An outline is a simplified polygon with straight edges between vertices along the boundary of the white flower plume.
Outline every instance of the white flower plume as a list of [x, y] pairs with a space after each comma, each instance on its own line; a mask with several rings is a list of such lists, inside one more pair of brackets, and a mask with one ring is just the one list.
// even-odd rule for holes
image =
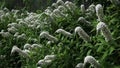
[[64, 2], [61, 0], [57, 0], [56, 4], [57, 3], [59, 5], [60, 5], [64, 6]]
[[81, 8], [81, 12], [84, 14], [86, 12], [85, 7], [83, 4], [79, 7]]
[[37, 65], [40, 66], [49, 65], [51, 62], [52, 64], [52, 62], [56, 57], [56, 55], [46, 55], [44, 58], [44, 59], [38, 61]]
[[41, 31], [40, 37], [42, 38], [46, 38], [50, 41], [57, 42], [59, 40], [57, 38], [51, 35], [47, 32], [43, 31], [42, 33]]
[[80, 20], [81, 23], [90, 24], [92, 24], [83, 17], [79, 17], [78, 19], [78, 23]]
[[98, 18], [99, 21], [103, 21], [104, 13], [103, 12], [103, 8], [101, 4], [97, 4], [95, 8], [96, 8], [96, 14]]
[[47, 55], [43, 58], [46, 60], [54, 60], [56, 57], [56, 55]]
[[71, 37], [73, 35], [71, 33], [66, 31], [62, 29], [58, 29], [57, 28], [56, 33], [60, 33], [68, 37]]
[[96, 29], [98, 34], [99, 31], [101, 31], [103, 35], [104, 36], [106, 41], [110, 41], [113, 40], [111, 33], [107, 26], [104, 22], [99, 22], [97, 25]]
[[100, 65], [94, 57], [90, 56], [86, 56], [84, 59], [84, 65], [86, 65], [86, 63], [90, 63], [94, 68], [100, 68]]
[[20, 49], [16, 46], [13, 46], [11, 51], [11, 55], [12, 54], [16, 52], [20, 54], [18, 55], [20, 55], [27, 58], [29, 57], [29, 54], [25, 51]]
[[82, 63], [78, 63], [75, 68], [84, 68], [84, 64]]
[[75, 29], [75, 33], [78, 33], [79, 36], [86, 41], [90, 41], [90, 38], [88, 34], [80, 27], [76, 27]]

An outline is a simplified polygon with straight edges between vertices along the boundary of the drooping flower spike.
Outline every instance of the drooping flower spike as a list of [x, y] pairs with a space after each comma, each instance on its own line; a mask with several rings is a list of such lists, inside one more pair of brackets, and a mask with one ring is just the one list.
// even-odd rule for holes
[[26, 58], [30, 58], [29, 57], [28, 51], [27, 53], [26, 50], [22, 50], [17, 47], [18, 46], [13, 46], [11, 51], [11, 55], [16, 52], [20, 54], [18, 55], [20, 55]]
[[89, 63], [95, 68], [100, 68], [100, 65], [94, 57], [90, 56], [86, 56], [84, 59], [84, 68], [86, 64]]
[[60, 5], [64, 6], [64, 2], [61, 0], [57, 0], [56, 4], [57, 3], [59, 5]]
[[47, 32], [43, 31], [42, 33], [41, 31], [40, 37], [43, 38], [47, 38], [49, 41], [56, 42], [59, 40], [57, 38], [51, 35]]
[[94, 14], [95, 12], [95, 5], [93, 4], [91, 4], [86, 11], [91, 13]]
[[92, 24], [83, 17], [79, 17], [78, 19], [78, 23], [79, 22], [87, 24]]
[[72, 37], [72, 34], [71, 33], [66, 31], [62, 29], [58, 29], [57, 28], [56, 33], [60, 33], [68, 37]]
[[82, 63], [78, 63], [75, 68], [84, 68], [84, 64]]
[[75, 33], [76, 33], [84, 40], [88, 42], [90, 41], [90, 38], [88, 34], [80, 27], [76, 27], [75, 29]]
[[101, 4], [97, 4], [95, 8], [96, 8], [96, 14], [98, 18], [98, 21], [103, 21], [104, 13], [103, 12], [103, 8]]
[[81, 12], [84, 14], [86, 12], [85, 7], [83, 4], [79, 7], [81, 8]]
[[54, 3], [53, 2], [52, 7], [57, 8], [58, 8], [58, 4], [56, 3]]
[[44, 58], [44, 59], [38, 61], [37, 65], [41, 67], [45, 65], [49, 65], [51, 62], [52, 64], [52, 62], [56, 57], [56, 55], [46, 55]]
[[96, 29], [98, 34], [99, 31], [101, 31], [103, 35], [104, 36], [106, 41], [112, 41], [113, 39], [110, 31], [107, 26], [104, 22], [99, 22], [97, 25]]

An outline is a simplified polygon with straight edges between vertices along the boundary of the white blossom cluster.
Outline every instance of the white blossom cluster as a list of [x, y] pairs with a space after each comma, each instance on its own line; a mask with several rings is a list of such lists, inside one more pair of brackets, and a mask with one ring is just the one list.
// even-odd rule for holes
[[25, 33], [19, 34], [19, 32], [16, 32], [14, 35], [14, 37], [18, 39], [25, 40], [27, 36], [26, 35]]
[[40, 48], [43, 47], [39, 44], [31, 44], [27, 43], [24, 45], [24, 49], [28, 49], [28, 50], [36, 48]]
[[44, 58], [44, 59], [39, 60], [37, 64], [40, 68], [41, 67], [51, 64], [54, 59], [55, 61], [56, 55], [46, 55]]
[[76, 33], [84, 40], [88, 42], [90, 41], [90, 37], [89, 36], [82, 28], [78, 26], [78, 27], [75, 28], [75, 33]]
[[85, 7], [82, 3], [80, 7], [81, 8], [81, 12], [84, 14], [86, 12]]
[[4, 10], [0, 10], [0, 18], [2, 22], [4, 19], [5, 18], [11, 19], [9, 18], [11, 15], [8, 9], [6, 8], [2, 9]]
[[113, 39], [110, 31], [107, 26], [104, 22], [100, 22], [98, 23], [96, 28], [97, 32], [101, 31], [102, 35], [104, 36], [106, 41], [109, 42], [107, 41], [112, 41]]
[[95, 5], [93, 4], [91, 4], [86, 11], [91, 13], [92, 14], [96, 13], [95, 12]]
[[44, 38], [48, 39], [48, 40], [53, 42], [57, 42], [59, 40], [57, 38], [51, 35], [47, 32], [44, 31], [40, 33], [40, 38]]
[[9, 9], [5, 8], [2, 10], [0, 10], [0, 19], [2, 24], [5, 20], [5, 19], [10, 20], [11, 20], [11, 18], [17, 19], [18, 18], [18, 14], [19, 10], [12, 10], [10, 11]]
[[28, 50], [22, 50], [16, 46], [13, 46], [11, 51], [11, 55], [15, 53], [16, 52], [20, 54], [18, 55], [25, 57], [25, 58], [29, 58], [30, 57], [29, 54], [30, 51]]
[[73, 3], [69, 1], [66, 1], [65, 4], [67, 9], [73, 13], [74, 13], [74, 12], [76, 9], [76, 5]]
[[98, 21], [104, 21], [103, 18], [104, 17], [103, 8], [101, 4], [97, 4], [95, 8], [96, 10], [96, 14], [98, 18]]
[[79, 17], [78, 19], [78, 23], [79, 22], [87, 24], [92, 24], [83, 17]]
[[1, 30], [0, 35], [5, 38], [8, 38], [12, 36], [13, 35], [9, 32], [5, 32], [4, 30]]
[[85, 5], [83, 4], [82, 3], [80, 7], [82, 14], [84, 14], [88, 16], [93, 16], [95, 12], [95, 6], [96, 5], [92, 4], [86, 9], [85, 10]]
[[9, 27], [8, 30], [7, 28], [8, 32], [12, 33], [16, 33], [18, 30], [18, 29], [12, 26], [13, 27]]
[[[5, 10], [0, 10], [0, 17], [1, 21], [4, 21], [4, 18], [7, 17], [8, 17], [9, 20], [13, 14], [13, 17], [17, 19], [16, 22], [14, 22], [6, 25], [8, 26], [7, 31], [3, 30], [1, 30], [0, 35], [5, 38], [8, 38], [13, 36], [16, 39], [20, 39], [27, 40], [27, 42], [30, 41], [38, 42], [39, 40], [36, 38], [34, 38], [34, 39], [30, 37], [28, 40], [26, 34], [24, 33], [21, 34], [17, 31], [23, 27], [29, 28], [35, 30], [41, 29], [42, 30], [43, 27], [45, 27], [45, 25], [52, 26], [48, 24], [50, 23], [48, 22], [56, 22], [54, 21], [58, 18], [67, 17], [67, 13], [65, 12], [69, 11], [74, 14], [77, 7], [75, 4], [69, 1], [64, 2], [61, 0], [57, 0], [57, 2], [52, 4], [51, 7], [47, 7], [47, 8], [44, 12], [39, 14], [31, 12], [27, 12], [27, 16], [24, 18], [18, 18], [18, 14], [19, 10], [12, 10], [10, 13], [9, 10], [6, 8], [3, 9]], [[86, 13], [93, 14], [95, 13], [95, 11], [99, 21], [100, 21], [97, 25], [96, 30], [97, 28], [97, 32], [101, 31], [101, 32], [105, 38], [106, 41], [110, 41], [113, 40], [112, 36], [110, 32], [110, 31], [107, 26], [103, 21], [104, 14], [103, 12], [103, 8], [101, 4], [97, 4], [96, 6], [93, 4], [92, 4], [87, 8], [89, 9], [85, 9], [85, 7], [83, 4], [79, 7], [81, 8], [81, 12], [84, 14]], [[14, 45], [12, 48], [11, 53], [11, 55], [16, 52], [20, 55], [27, 58], [31, 56], [29, 56], [30, 51], [29, 50], [37, 48], [42, 48], [42, 45], [35, 43], [29, 44], [31, 43], [26, 43], [23, 48], [24, 48], [23, 50]], [[100, 65], [94, 57], [90, 56], [86, 56], [84, 59], [84, 63], [80, 63], [76, 65], [76, 68], [84, 68], [87, 63], [89, 63], [95, 68], [100, 68]], [[45, 31], [40, 31], [38, 32], [42, 32], [39, 35], [40, 38], [44, 38], [48, 40], [47, 45], [51, 45], [49, 44], [60, 41], [54, 36]], [[45, 65], [47, 65], [51, 64], [54, 59], [55, 61], [56, 55], [46, 55], [44, 58], [44, 59], [39, 60], [37, 64], [38, 66], [39, 64], [40, 68]], [[76, 35], [77, 33], [83, 40], [88, 42], [91, 41], [90, 36], [82, 29], [83, 28], [79, 26], [74, 29]], [[68, 37], [72, 37], [73, 35], [73, 34], [63, 29], [58, 29], [54, 32], [57, 33], [59, 33], [63, 35]], [[92, 23], [88, 21], [83, 17], [79, 17], [78, 19], [78, 23], [79, 22], [87, 24], [91, 24]], [[112, 0], [111, 0], [112, 2], [114, 1]], [[117, 3], [117, 0], [116, 1]], [[22, 14], [21, 15], [22, 17]]]
[[75, 13], [74, 12], [76, 8], [75, 4], [69, 1], [64, 2], [61, 0], [57, 0], [57, 2], [52, 4], [50, 8], [49, 6], [45, 11], [45, 14], [49, 15], [51, 18], [55, 19], [57, 16], [57, 18], [60, 17], [66, 17], [68, 15], [64, 12], [70, 11], [71, 13]]
[[32, 29], [37, 29], [40, 24], [40, 20], [39, 19], [40, 15], [35, 13], [28, 13], [30, 12], [26, 13], [29, 15], [25, 18], [23, 19], [17, 19], [17, 20], [19, 23], [20, 24], [24, 25]]
[[90, 63], [92, 67], [96, 68], [100, 68], [100, 64], [99, 63], [94, 57], [90, 56], [86, 56], [84, 59], [84, 63], [78, 63], [75, 68], [85, 68], [86, 64], [89, 63]]
[[66, 31], [62, 29], [58, 29], [54, 32], [59, 33], [60, 33], [68, 37], [72, 37], [72, 34], [71, 33]]

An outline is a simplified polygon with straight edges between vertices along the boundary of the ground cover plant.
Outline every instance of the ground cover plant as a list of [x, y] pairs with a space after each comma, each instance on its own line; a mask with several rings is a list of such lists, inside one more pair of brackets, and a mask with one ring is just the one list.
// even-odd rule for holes
[[120, 44], [119, 46], [120, 42], [119, 43], [120, 37], [120, 11], [119, 4], [120, 6], [120, 1], [116, 0], [110, 0], [111, 4], [109, 6], [105, 6], [99, 3], [95, 4], [92, 4], [86, 8], [84, 4], [79, 5], [81, 6], [76, 6], [76, 4], [72, 2], [68, 1], [63, 2], [62, 0], [56, 0], [58, 1], [54, 3], [49, 6], [42, 12], [30, 12], [23, 10], [14, 10], [16, 9], [11, 10], [4, 8], [0, 10], [0, 63], [0, 68], [119, 68], [120, 66]]

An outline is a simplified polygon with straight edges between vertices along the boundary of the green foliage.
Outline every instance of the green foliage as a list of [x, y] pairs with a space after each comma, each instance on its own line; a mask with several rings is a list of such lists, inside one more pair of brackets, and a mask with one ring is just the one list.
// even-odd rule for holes
[[[120, 15], [119, 17], [120, 9], [112, 5], [111, 5], [107, 7], [106, 8], [105, 6], [106, 10], [104, 10], [105, 16], [104, 15], [105, 22], [108, 26], [114, 39], [113, 41], [107, 42], [105, 41], [104, 37], [100, 34], [97, 35], [96, 32], [96, 26], [98, 23], [97, 18], [94, 13], [93, 16], [90, 17], [81, 13], [81, 9], [76, 6], [75, 10], [68, 10], [62, 13], [65, 15], [61, 16], [55, 16], [57, 17], [52, 16], [52, 19], [48, 13], [48, 15], [44, 12], [38, 11], [38, 13], [34, 13], [20, 10], [19, 11], [15, 10], [14, 11], [6, 9], [4, 9], [0, 10], [1, 11], [0, 22], [0, 31], [5, 30], [3, 31], [7, 32], [9, 27], [8, 24], [15, 23], [16, 23], [23, 26], [17, 27], [19, 34], [23, 34], [23, 32], [26, 36], [25, 38], [21, 39], [14, 37], [15, 33], [10, 33], [13, 34], [9, 37], [3, 37], [0, 33], [0, 59], [1, 65], [0, 63], [0, 68], [15, 68], [19, 67], [24, 68], [36, 68], [37, 66], [37, 62], [42, 59], [47, 55], [51, 55], [52, 54], [56, 55], [56, 59], [52, 61], [53, 62], [49, 65], [44, 65], [43, 68], [73, 68], [79, 63], [84, 61], [84, 57], [88, 55], [91, 55], [95, 57], [95, 59], [97, 59], [101, 65], [101, 68], [118, 68], [120, 67], [119, 64], [120, 62], [119, 57], [120, 59], [119, 47], [120, 41], [119, 43], [120, 37], [119, 38], [120, 29]], [[24, 45], [27, 43], [32, 44], [39, 44], [43, 47], [40, 48], [30, 49], [30, 54], [29, 52], [30, 58], [25, 58], [21, 56], [17, 53], [11, 54], [12, 47], [15, 45], [19, 47], [20, 49], [24, 49]], [[88, 35], [90, 36], [91, 40], [92, 41], [88, 42], [85, 41], [80, 37], [76, 34], [75, 34], [74, 30], [77, 26], [81, 26]], [[42, 31], [48, 31], [50, 35], [52, 35], [56, 37], [59, 41], [54, 43], [48, 44], [48, 40], [39, 36]], [[61, 28], [73, 34], [73, 36], [72, 37], [68, 37], [64, 36], [61, 34], [56, 34], [55, 31], [60, 28]], [[80, 17], [84, 17], [87, 21], [91, 22], [91, 24], [89, 24], [78, 22], [78, 18]], [[31, 6], [30, 5], [34, 2], [28, 0], [24, 0], [25, 5], [26, 7], [24, 8], [30, 9]], [[91, 68], [90, 64], [89, 66], [88, 64], [88, 68]], [[37, 41], [32, 40], [34, 39], [37, 39]], [[32, 24], [33, 26], [30, 25]]]

